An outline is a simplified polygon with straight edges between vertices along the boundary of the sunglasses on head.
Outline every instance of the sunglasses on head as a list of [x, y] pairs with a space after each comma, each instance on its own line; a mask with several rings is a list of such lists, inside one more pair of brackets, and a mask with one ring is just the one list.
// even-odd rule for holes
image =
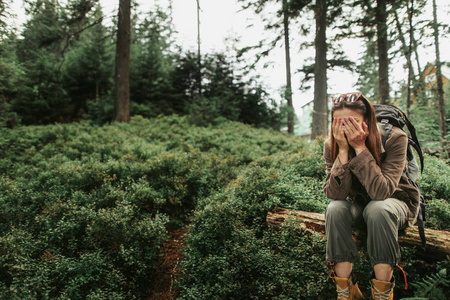
[[354, 93], [340, 94], [336, 94], [331, 97], [333, 104], [337, 104], [343, 101], [350, 102], [355, 102], [361, 99], [365, 98], [365, 97], [362, 93], [358, 92], [352, 92]]

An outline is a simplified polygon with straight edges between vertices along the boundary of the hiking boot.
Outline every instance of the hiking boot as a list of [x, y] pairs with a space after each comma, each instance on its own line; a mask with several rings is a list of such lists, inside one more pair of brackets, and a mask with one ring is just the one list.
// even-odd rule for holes
[[371, 279], [370, 282], [372, 290], [372, 295], [373, 299], [378, 300], [393, 300], [394, 298], [394, 292], [393, 294], [395, 283], [393, 279], [391, 282], [386, 281], [382, 281], [375, 279]]
[[334, 280], [336, 284], [337, 298], [337, 300], [352, 299], [364, 299], [364, 297], [359, 288], [357, 283], [353, 281], [352, 275], [351, 274], [349, 278], [343, 278], [335, 276]]

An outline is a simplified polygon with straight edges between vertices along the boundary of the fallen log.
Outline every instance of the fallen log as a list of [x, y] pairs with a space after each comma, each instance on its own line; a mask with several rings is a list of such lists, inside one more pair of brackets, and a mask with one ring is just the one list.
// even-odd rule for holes
[[[416, 225], [400, 231], [398, 239], [401, 246], [416, 247], [416, 255], [424, 259], [432, 259], [445, 260], [450, 253], [450, 232], [429, 229], [425, 228], [425, 232], [427, 243], [425, 253], [421, 248], [422, 242]], [[293, 218], [299, 222], [299, 226], [307, 230], [307, 231], [319, 233], [325, 236], [325, 221], [324, 214], [314, 213], [288, 209], [278, 207], [268, 213], [266, 219], [267, 224], [277, 229], [287, 218]], [[354, 230], [353, 239], [360, 245], [365, 243], [365, 232], [361, 230]]]

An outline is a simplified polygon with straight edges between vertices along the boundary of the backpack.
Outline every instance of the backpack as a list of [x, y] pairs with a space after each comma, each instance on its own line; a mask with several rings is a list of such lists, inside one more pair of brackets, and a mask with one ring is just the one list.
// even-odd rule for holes
[[395, 106], [389, 105], [379, 105], [375, 104], [374, 106], [376, 113], [377, 120], [380, 124], [379, 128], [381, 129], [382, 143], [385, 148], [385, 144], [393, 127], [394, 126], [403, 130], [404, 131], [403, 127], [406, 125], [411, 136], [412, 137], [408, 137], [407, 156], [408, 163], [407, 164], [407, 169], [404, 175], [406, 175], [419, 192], [420, 200], [419, 212], [416, 220], [418, 227], [422, 243], [422, 248], [425, 252], [426, 240], [424, 229], [425, 224], [427, 221], [425, 213], [425, 200], [416, 182], [419, 175], [419, 167], [413, 152], [412, 148], [414, 148], [419, 156], [421, 165], [420, 172], [422, 172], [424, 167], [424, 157], [416, 133], [415, 128], [403, 112]]

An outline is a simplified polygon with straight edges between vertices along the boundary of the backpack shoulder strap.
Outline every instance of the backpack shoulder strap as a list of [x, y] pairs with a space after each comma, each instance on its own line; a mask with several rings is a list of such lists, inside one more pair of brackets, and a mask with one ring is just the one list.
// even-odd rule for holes
[[422, 150], [420, 146], [420, 144], [417, 137], [415, 128], [409, 120], [406, 115], [403, 115], [405, 122], [406, 125], [410, 133], [412, 138], [410, 139], [409, 140], [409, 145], [411, 145], [416, 151], [418, 153], [421, 165], [421, 172], [423, 172], [424, 164], [424, 158]]
[[378, 127], [381, 132], [382, 142], [383, 148], [385, 148], [386, 142], [390, 134], [393, 127], [393, 125], [389, 123], [390, 122], [386, 119], [382, 119], [379, 123], [379, 125]]

